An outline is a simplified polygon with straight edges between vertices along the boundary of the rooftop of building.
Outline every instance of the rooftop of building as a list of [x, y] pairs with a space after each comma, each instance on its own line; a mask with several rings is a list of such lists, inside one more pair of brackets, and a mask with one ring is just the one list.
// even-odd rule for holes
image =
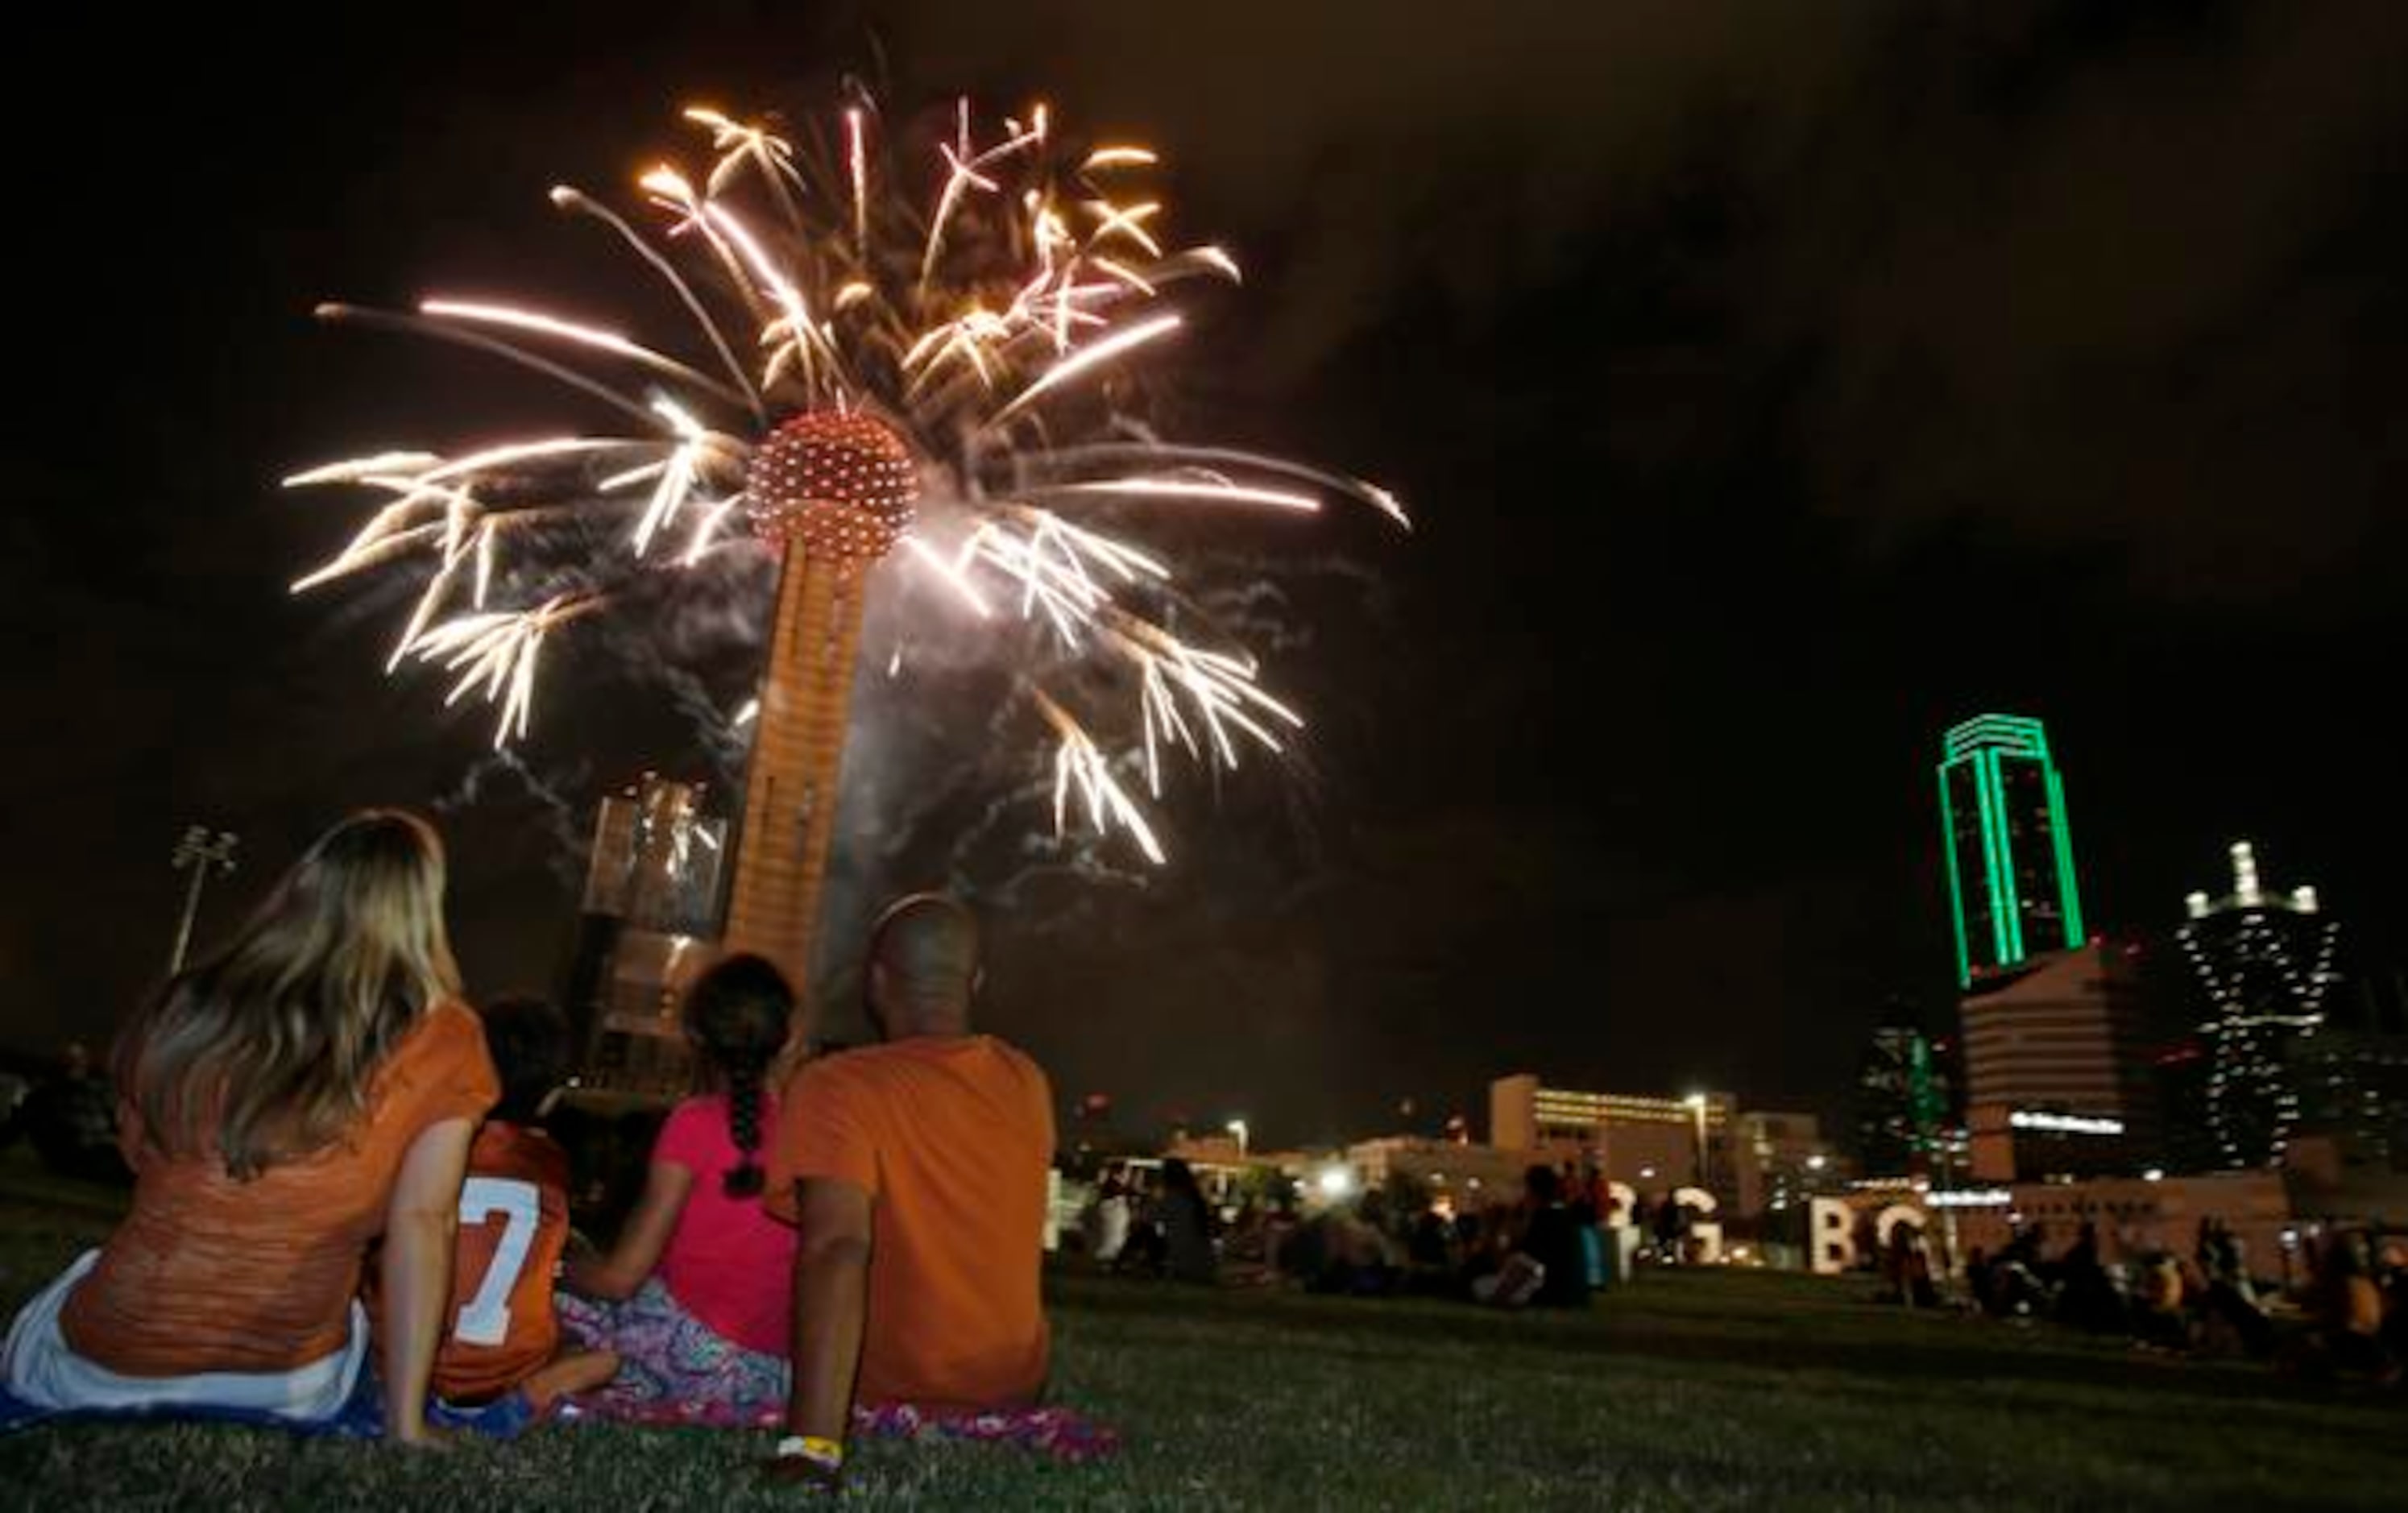
[[2028, 717], [1985, 712], [1952, 727], [1943, 735], [1945, 760], [1952, 763], [1980, 751], [1993, 750], [2046, 760], [2049, 752], [2042, 721]]

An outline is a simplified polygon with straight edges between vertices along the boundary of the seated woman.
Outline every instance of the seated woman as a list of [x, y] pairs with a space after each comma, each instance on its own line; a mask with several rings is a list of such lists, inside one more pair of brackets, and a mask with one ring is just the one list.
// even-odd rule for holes
[[131, 1213], [99, 1250], [86, 1253], [18, 1313], [0, 1362], [8, 1392], [39, 1411], [158, 1410], [255, 1416], [302, 1426], [334, 1420], [352, 1399], [370, 1352], [367, 1315], [356, 1301], [365, 1254], [381, 1233], [381, 1328], [387, 1370], [383, 1429], [395, 1441], [423, 1441], [428, 1382], [451, 1288], [452, 1222], [472, 1135], [499, 1092], [477, 1016], [464, 1006], [442, 918], [444, 859], [436, 833], [409, 814], [371, 810], [344, 821], [313, 844], [222, 953], [172, 979], [125, 1030], [115, 1053], [123, 1147], [136, 1176]]
[[683, 1008], [686, 1032], [716, 1090], [682, 1102], [669, 1114], [656, 1141], [642, 1194], [609, 1254], [573, 1257], [557, 1303], [561, 1322], [590, 1349], [614, 1351], [622, 1365], [600, 1410], [729, 1423], [772, 1422], [783, 1410], [788, 1392], [795, 1230], [769, 1216], [762, 1203], [761, 1132], [776, 1120], [776, 1099], [764, 1083], [784, 1044], [795, 1006], [793, 992], [774, 964], [756, 955], [736, 955], [717, 963], [695, 983]]

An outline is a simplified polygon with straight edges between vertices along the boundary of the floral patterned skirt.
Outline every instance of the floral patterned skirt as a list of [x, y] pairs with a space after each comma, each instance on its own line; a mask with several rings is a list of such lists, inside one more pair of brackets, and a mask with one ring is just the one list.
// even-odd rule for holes
[[[612, 1349], [622, 1357], [622, 1370], [609, 1386], [575, 1399], [571, 1416], [626, 1422], [769, 1429], [782, 1423], [791, 1379], [788, 1362], [730, 1343], [686, 1312], [655, 1278], [624, 1303], [607, 1303], [559, 1292], [555, 1301], [563, 1329], [586, 1348]], [[1118, 1446], [1118, 1435], [1072, 1408], [1034, 1406], [992, 1411], [929, 1409], [903, 1404], [856, 1405], [852, 1419], [853, 1434], [865, 1438], [961, 1441], [1012, 1445], [1056, 1460], [1080, 1463], [1111, 1455]]]
[[785, 1409], [791, 1375], [786, 1360], [749, 1349], [727, 1340], [688, 1313], [655, 1277], [632, 1297], [619, 1303], [585, 1298], [563, 1292], [556, 1295], [557, 1315], [566, 1332], [586, 1348], [616, 1351], [622, 1362], [620, 1373], [606, 1388], [579, 1399], [579, 1407], [598, 1417], [748, 1427], [776, 1421]]

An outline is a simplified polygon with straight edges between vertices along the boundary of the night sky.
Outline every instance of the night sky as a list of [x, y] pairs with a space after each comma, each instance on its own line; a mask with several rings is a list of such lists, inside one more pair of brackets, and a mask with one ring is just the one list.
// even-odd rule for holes
[[[2062, 761], [2088, 915], [2108, 930], [2160, 930], [2248, 835], [2273, 885], [2315, 882], [2369, 962], [2408, 959], [2408, 790], [2397, 778], [2408, 350], [2408, 6], [2172, 4], [1227, 3], [1183, 7], [1030, 4], [360, 7], [282, 26], [193, 8], [160, 22], [88, 9], [81, 35], [18, 51], [11, 87], [11, 392], [0, 598], [9, 645], [0, 1042], [33, 1050], [106, 1035], [162, 965], [177, 902], [166, 853], [190, 820], [238, 830], [248, 864], [204, 912], [206, 935], [347, 806], [437, 806], [454, 850], [453, 923], [476, 994], [549, 982], [567, 944], [573, 847], [595, 798], [644, 769], [707, 770], [673, 689], [598, 635], [564, 659], [519, 771], [483, 761], [489, 725], [423, 681], [380, 682], [391, 601], [284, 594], [356, 517], [274, 486], [295, 466], [398, 440], [441, 445], [595, 418], [473, 357], [312, 323], [319, 298], [399, 305], [431, 289], [522, 293], [652, 335], [674, 330], [591, 231], [563, 223], [543, 193], [564, 178], [619, 200], [695, 97], [742, 112], [820, 106], [848, 70], [910, 111], [966, 89], [1003, 109], [1042, 93], [1073, 121], [1153, 141], [1174, 165], [1173, 230], [1231, 245], [1250, 273], [1241, 297], [1213, 299], [1162, 412], [1179, 435], [1256, 443], [1383, 479], [1416, 510], [1410, 538], [1354, 519], [1219, 542], [1221, 570], [1281, 589], [1270, 678], [1317, 715], [1305, 779], [1255, 770], [1170, 806], [1177, 866], [1144, 882], [1077, 876], [1018, 839], [1049, 819], [1024, 800], [962, 876], [995, 927], [988, 1023], [1036, 1049], [1065, 1093], [1111, 1092], [1130, 1123], [1249, 1115], [1261, 1142], [1368, 1134], [1481, 1100], [1494, 1074], [1630, 1091], [1729, 1086], [1753, 1104], [1838, 1109], [1863, 1035], [1893, 994], [1945, 1010], [1950, 967], [1931, 775], [1942, 726], [1988, 708], [2042, 716]], [[968, 818], [962, 787], [897, 759], [879, 774], [881, 847], [848, 859], [846, 903], [944, 877]]]

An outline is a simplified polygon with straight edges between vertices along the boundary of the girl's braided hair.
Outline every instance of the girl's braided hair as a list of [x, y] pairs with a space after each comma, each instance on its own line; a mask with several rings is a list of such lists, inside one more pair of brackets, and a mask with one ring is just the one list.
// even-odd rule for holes
[[759, 1161], [763, 1094], [767, 1071], [786, 1042], [796, 1003], [794, 992], [777, 966], [764, 957], [743, 952], [724, 959], [709, 969], [690, 990], [684, 1007], [686, 1032], [727, 1090], [730, 1135], [740, 1154], [739, 1164], [724, 1173], [724, 1191], [732, 1197], [757, 1196], [766, 1183]]

